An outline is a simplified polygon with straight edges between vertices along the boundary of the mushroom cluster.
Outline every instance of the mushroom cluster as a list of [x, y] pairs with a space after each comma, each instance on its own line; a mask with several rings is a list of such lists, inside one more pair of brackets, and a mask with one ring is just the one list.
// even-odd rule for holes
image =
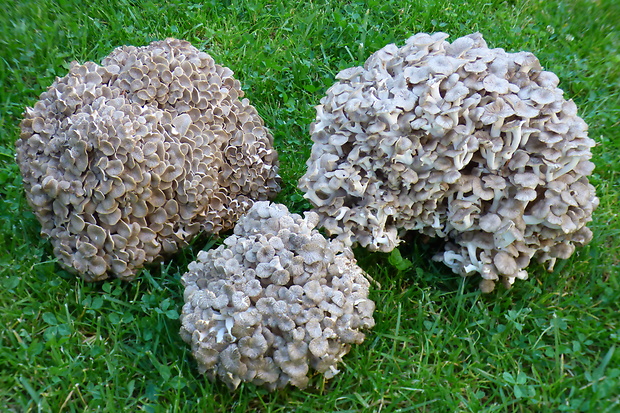
[[182, 279], [185, 289], [180, 332], [183, 339], [190, 344], [200, 371], [213, 380], [218, 377], [234, 389], [243, 381], [275, 389], [289, 384], [302, 388], [307, 386], [310, 367], [330, 378], [338, 373], [337, 364], [348, 351], [352, 343], [361, 343], [365, 336], [360, 330], [374, 327], [374, 302], [368, 299], [369, 282], [355, 261], [350, 250], [337, 241], [328, 241], [314, 228], [319, 218], [311, 211], [303, 217], [289, 213], [285, 206], [266, 202], [256, 202], [243, 218], [239, 220], [232, 235], [217, 249], [200, 252]]
[[137, 269], [165, 254], [174, 252], [202, 230], [214, 234], [230, 228], [255, 200], [269, 199], [279, 191], [278, 163], [272, 137], [254, 107], [249, 104], [231, 70], [216, 64], [210, 56], [184, 41], [168, 39], [142, 47], [118, 47], [98, 65], [90, 61], [82, 65], [73, 62], [68, 75], [55, 81], [32, 108], [27, 108], [16, 147], [27, 198], [42, 226], [42, 234], [50, 238], [58, 261], [88, 281], [102, 280], [111, 275], [127, 280], [134, 278]]
[[534, 257], [552, 269], [557, 258], [569, 258], [576, 246], [586, 244], [593, 237], [586, 225], [599, 202], [587, 177], [593, 170], [590, 148], [595, 145], [573, 102], [565, 100], [556, 75], [543, 69], [535, 56], [529, 52], [508, 53], [501, 49], [489, 49], [479, 32], [448, 42], [446, 33], [412, 35], [401, 49], [391, 44], [374, 53], [363, 66], [343, 70], [318, 107], [316, 119], [311, 128], [313, 145], [307, 173], [300, 179], [299, 185], [320, 216], [320, 225], [348, 245], [356, 242], [372, 250], [389, 251], [396, 247], [403, 232], [411, 230], [446, 239], [445, 251], [435, 257], [461, 275], [482, 274], [481, 290], [490, 292], [499, 279], [508, 287], [518, 278], [527, 279], [525, 268]]

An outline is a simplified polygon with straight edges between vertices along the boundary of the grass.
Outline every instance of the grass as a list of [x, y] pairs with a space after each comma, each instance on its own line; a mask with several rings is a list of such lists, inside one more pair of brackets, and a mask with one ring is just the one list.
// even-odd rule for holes
[[[0, 403], [4, 411], [62, 412], [81, 411], [308, 411], [455, 411], [472, 412], [583, 411], [612, 412], [620, 410], [620, 223], [618, 219], [620, 192], [620, 6], [615, 0], [533, 1], [312, 1], [295, 4], [281, 0], [207, 1], [137, 1], [19, 0], [5, 6], [0, 19], [0, 349]], [[546, 68], [558, 74], [567, 98], [574, 98], [598, 145], [594, 150], [595, 173], [591, 179], [602, 202], [590, 226], [595, 240], [547, 274], [541, 266], [530, 266], [531, 279], [517, 283], [514, 289], [483, 295], [477, 292], [475, 280], [462, 279], [430, 259], [437, 247], [414, 236], [395, 254], [368, 254], [357, 250], [361, 265], [382, 285], [371, 292], [377, 304], [375, 329], [345, 357], [341, 373], [327, 383], [316, 375], [307, 390], [289, 388], [271, 393], [251, 385], [242, 385], [235, 393], [198, 375], [189, 350], [178, 334], [182, 292], [179, 279], [197, 251], [216, 241], [204, 237], [166, 263], [146, 269], [134, 283], [110, 282], [90, 285], [60, 269], [53, 258], [49, 243], [39, 237], [39, 225], [25, 202], [20, 175], [13, 158], [21, 114], [57, 76], [65, 76], [70, 61], [100, 60], [119, 44], [141, 45], [170, 36], [187, 39], [233, 70], [274, 135], [281, 160], [283, 190], [278, 200], [297, 212], [308, 208], [296, 186], [311, 146], [308, 131], [314, 109], [340, 69], [361, 64], [374, 51], [391, 42], [402, 44], [409, 35], [418, 32], [446, 31], [453, 38], [480, 30], [491, 47], [534, 51]]]

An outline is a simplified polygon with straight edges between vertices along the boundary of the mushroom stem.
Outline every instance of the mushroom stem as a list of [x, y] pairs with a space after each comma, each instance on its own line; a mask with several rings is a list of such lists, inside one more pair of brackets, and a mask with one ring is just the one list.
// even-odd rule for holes
[[504, 155], [505, 159], [510, 159], [514, 153], [519, 147], [521, 143], [522, 139], [522, 126], [525, 121], [521, 121], [521, 123], [517, 125], [510, 130], [511, 134], [511, 143], [508, 151]]
[[503, 118], [499, 118], [498, 120], [493, 123], [491, 128], [490, 135], [492, 138], [496, 138], [500, 136], [501, 132], [501, 128], [504, 124], [505, 119]]
[[572, 159], [571, 159], [569, 163], [568, 163], [563, 167], [553, 174], [552, 180], [556, 180], [560, 177], [572, 170], [574, 169], [581, 160], [580, 158], [576, 157]]

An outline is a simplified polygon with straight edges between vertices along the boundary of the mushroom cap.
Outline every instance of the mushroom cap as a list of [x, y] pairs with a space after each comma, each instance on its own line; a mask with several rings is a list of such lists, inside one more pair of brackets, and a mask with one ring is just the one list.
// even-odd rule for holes
[[[548, 251], [556, 244], [580, 244], [586, 234], [585, 227], [598, 203], [593, 186], [582, 186], [592, 172], [591, 153], [592, 141], [574, 103], [563, 99], [556, 75], [543, 70], [535, 56], [529, 52], [509, 53], [500, 48], [490, 49], [480, 34], [476, 33], [448, 42], [445, 33], [434, 35], [419, 33], [408, 39], [403, 47], [389, 46], [372, 55], [364, 66], [348, 70], [321, 100], [314, 124], [322, 127], [312, 129], [313, 145], [307, 171], [298, 184], [319, 215], [319, 225], [346, 245], [358, 244], [374, 251], [388, 252], [397, 246], [403, 233], [410, 229], [447, 240], [445, 251], [434, 256], [463, 277], [478, 271], [485, 280], [480, 288], [490, 292], [496, 279], [507, 285], [528, 276], [524, 269], [533, 257], [550, 261], [568, 254], [553, 255]], [[515, 271], [497, 271], [493, 260], [505, 261], [504, 252], [518, 258]], [[575, 189], [571, 194], [557, 187], [571, 181]], [[521, 247], [521, 255], [513, 251]]]
[[[182, 278], [185, 302], [181, 317], [181, 336], [190, 346], [201, 371], [212, 380], [218, 378], [234, 389], [242, 382], [252, 382], [272, 390], [288, 384], [302, 388], [308, 385], [310, 367], [330, 379], [337, 371], [337, 365], [353, 343], [361, 343], [365, 337], [362, 330], [374, 327], [374, 303], [368, 298], [369, 282], [354, 260], [352, 252], [339, 241], [326, 240], [316, 229], [316, 213], [307, 213], [305, 218], [291, 213], [282, 205], [260, 201], [255, 203], [238, 222], [232, 235], [219, 248], [200, 252]], [[247, 259], [248, 252], [263, 249], [270, 246], [269, 263]], [[317, 261], [304, 258], [309, 246], [323, 258]], [[276, 232], [269, 223], [275, 219], [281, 224]], [[285, 279], [274, 276], [280, 271], [292, 275]], [[259, 267], [266, 265], [272, 268], [264, 273]]]
[[502, 275], [506, 275], [511, 276], [517, 273], [518, 267], [514, 258], [504, 251], [500, 251], [494, 256], [493, 261], [494, 264], [498, 273]]
[[[28, 199], [42, 225], [42, 234], [50, 239], [60, 263], [89, 282], [112, 277], [132, 280], [141, 266], [159, 259], [185, 245], [200, 231], [215, 234], [231, 228], [254, 200], [268, 200], [279, 191], [278, 163], [272, 137], [254, 108], [249, 104], [231, 70], [216, 64], [211, 57], [185, 41], [167, 39], [142, 47], [125, 46], [115, 49], [100, 63], [72, 64], [68, 75], [57, 79], [32, 108], [27, 108], [21, 125], [22, 133], [16, 144], [17, 157]], [[78, 240], [98, 248], [96, 253], [85, 256], [77, 250]]]

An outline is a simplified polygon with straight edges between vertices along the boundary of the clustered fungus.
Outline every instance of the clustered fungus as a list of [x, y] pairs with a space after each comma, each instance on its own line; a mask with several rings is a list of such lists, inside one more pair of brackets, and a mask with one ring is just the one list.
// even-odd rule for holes
[[60, 263], [89, 281], [105, 279], [110, 275], [129, 280], [134, 277], [137, 269], [166, 253], [172, 253], [202, 230], [214, 234], [230, 228], [255, 200], [266, 200], [279, 191], [278, 161], [271, 137], [254, 107], [249, 104], [231, 70], [216, 64], [212, 58], [184, 41], [168, 39], [142, 47], [129, 46], [117, 48], [99, 64], [90, 62], [81, 65], [74, 62], [67, 76], [57, 79], [34, 106], [26, 110], [17, 146], [17, 158], [24, 180], [27, 198], [42, 226], [42, 234], [50, 238]]
[[403, 232], [411, 230], [446, 239], [445, 251], [435, 256], [455, 272], [465, 276], [478, 273], [482, 276], [481, 289], [489, 293], [499, 279], [508, 287], [518, 278], [528, 278], [525, 269], [533, 257], [547, 263], [551, 271], [557, 258], [569, 258], [576, 246], [590, 242], [592, 234], [586, 226], [599, 202], [587, 177], [593, 170], [590, 148], [595, 144], [587, 135], [587, 125], [577, 114], [576, 104], [565, 100], [556, 75], [543, 69], [535, 56], [529, 52], [507, 53], [502, 49], [489, 49], [480, 33], [462, 37], [449, 44], [446, 33], [412, 35], [401, 49], [391, 44], [374, 53], [363, 66], [342, 70], [317, 109], [316, 119], [311, 128], [313, 146], [308, 168], [299, 185], [319, 213], [320, 225], [347, 245], [357, 243], [372, 250], [387, 252], [396, 247]]
[[285, 206], [257, 201], [238, 222], [232, 235], [217, 249], [201, 252], [183, 277], [185, 303], [181, 317], [181, 336], [191, 347], [200, 371], [213, 380], [218, 377], [234, 390], [243, 380], [275, 390], [289, 384], [302, 388], [307, 386], [310, 367], [330, 378], [338, 373], [337, 364], [348, 351], [352, 343], [361, 343], [365, 336], [360, 330], [374, 327], [373, 313], [375, 305], [368, 297], [369, 282], [355, 261], [350, 250], [337, 241], [326, 240], [315, 228], [319, 218], [315, 212], [306, 213], [305, 218], [288, 212]]

